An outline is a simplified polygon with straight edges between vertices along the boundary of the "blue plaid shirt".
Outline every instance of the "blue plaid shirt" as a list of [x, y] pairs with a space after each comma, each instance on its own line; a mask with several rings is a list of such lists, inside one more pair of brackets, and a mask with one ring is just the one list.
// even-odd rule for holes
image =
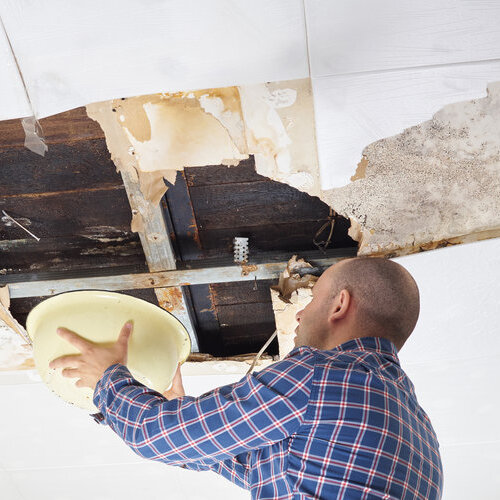
[[169, 401], [165, 397], [137, 382], [123, 365], [115, 364], [107, 369], [95, 388], [94, 401], [103, 416], [102, 423], [107, 424], [138, 454], [145, 458], [197, 470], [213, 470], [251, 492], [253, 499], [379, 499], [432, 500], [441, 498], [443, 478], [438, 442], [429, 418], [417, 402], [413, 385], [400, 366], [394, 345], [385, 339], [371, 337], [352, 340], [332, 350], [324, 351], [308, 347], [295, 348], [286, 358], [257, 373], [248, 374], [239, 382], [218, 388], [197, 398], [186, 396]]

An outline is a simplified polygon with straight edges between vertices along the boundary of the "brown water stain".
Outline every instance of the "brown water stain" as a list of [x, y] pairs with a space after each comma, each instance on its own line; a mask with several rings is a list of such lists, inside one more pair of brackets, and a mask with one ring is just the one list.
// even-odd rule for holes
[[355, 174], [349, 179], [353, 182], [357, 180], [362, 179], [366, 177], [366, 170], [369, 164], [369, 161], [367, 157], [363, 156], [360, 162], [358, 163], [357, 168]]

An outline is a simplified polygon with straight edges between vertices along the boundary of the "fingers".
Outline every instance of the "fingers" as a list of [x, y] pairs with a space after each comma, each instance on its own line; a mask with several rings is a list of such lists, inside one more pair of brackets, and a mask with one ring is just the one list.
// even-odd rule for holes
[[60, 326], [57, 330], [57, 334], [65, 340], [73, 345], [82, 352], [84, 352], [89, 349], [92, 345], [92, 343], [84, 339], [74, 332], [68, 329]]
[[133, 322], [131, 321], [127, 321], [122, 328], [119, 335], [117, 342], [122, 345], [127, 345], [133, 329]]
[[171, 387], [163, 393], [166, 399], [170, 400], [185, 396], [185, 391], [183, 386], [180, 368], [181, 364], [178, 364], [177, 370], [174, 376]]
[[49, 363], [49, 368], [55, 369], [58, 368], [63, 368], [70, 367], [79, 368], [81, 365], [81, 355], [69, 355], [60, 357], [53, 360]]
[[91, 387], [92, 389], [92, 385], [88, 383], [85, 379], [86, 378], [79, 378], [83, 376], [82, 371], [78, 368], [64, 368], [62, 371], [62, 375], [67, 378], [76, 378], [80, 379], [75, 382], [75, 386], [79, 388], [87, 387]]
[[66, 368], [62, 370], [62, 375], [65, 377], [72, 378], [76, 378], [80, 376], [80, 370], [77, 368]]
[[94, 387], [91, 382], [84, 379], [79, 379], [81, 380], [76, 381], [75, 386], [80, 388], [87, 387], [92, 389], [96, 386], [95, 385], [94, 383]]
[[181, 396], [185, 396], [185, 392], [182, 381], [181, 371], [180, 366], [181, 368], [181, 364], [179, 363], [175, 374], [173, 379], [171, 391], [172, 390]]

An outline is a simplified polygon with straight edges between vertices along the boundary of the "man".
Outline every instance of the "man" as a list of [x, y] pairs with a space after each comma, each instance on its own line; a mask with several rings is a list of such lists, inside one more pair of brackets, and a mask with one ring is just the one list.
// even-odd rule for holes
[[438, 442], [429, 419], [417, 402], [412, 383], [400, 367], [397, 354], [415, 327], [419, 313], [419, 292], [415, 281], [403, 267], [390, 260], [378, 258], [355, 258], [342, 261], [326, 270], [313, 288], [313, 299], [297, 316], [295, 349], [284, 359], [257, 373], [249, 374], [237, 383], [216, 389], [197, 398], [184, 396], [179, 370], [167, 398], [135, 381], [126, 367], [127, 343], [133, 326], [126, 323], [113, 347], [102, 347], [83, 340], [73, 332], [61, 328], [58, 333], [80, 349], [82, 355], [62, 357], [52, 362], [51, 367], [64, 367], [63, 375], [78, 378], [77, 385], [95, 388], [94, 401], [104, 420], [135, 452], [146, 458], [198, 470], [213, 470], [250, 491], [253, 499], [317, 498], [322, 499], [411, 499], [432, 500], [441, 498], [443, 477]]

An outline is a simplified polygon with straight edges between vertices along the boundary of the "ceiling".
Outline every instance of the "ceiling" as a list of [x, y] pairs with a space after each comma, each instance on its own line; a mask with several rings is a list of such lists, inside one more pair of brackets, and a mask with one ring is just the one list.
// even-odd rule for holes
[[[498, 234], [491, 231], [498, 219], [499, 173], [497, 128], [500, 109], [494, 83], [500, 81], [500, 3], [465, 0], [335, 0], [220, 1], [178, 0], [67, 3], [60, 0], [0, 0], [0, 67], [0, 206], [42, 239], [38, 242], [3, 218], [0, 227], [0, 283], [78, 276], [148, 273], [148, 258], [138, 235], [131, 230], [131, 205], [100, 125], [88, 117], [83, 106], [100, 101], [149, 94], [238, 86], [257, 91], [264, 83], [310, 79], [322, 198], [332, 205], [341, 201], [351, 221], [378, 219], [377, 232], [392, 237], [394, 228], [402, 230], [405, 239], [419, 237], [408, 221], [421, 223], [427, 239], [415, 254], [396, 258], [413, 274], [421, 290], [422, 310], [417, 328], [400, 357], [439, 436], [446, 473], [445, 500], [496, 500], [499, 491], [500, 437], [496, 423], [499, 356], [498, 327], [500, 250]], [[113, 435], [49, 394], [33, 370], [0, 372], [0, 396], [7, 409], [0, 414], [0, 486], [11, 500], [33, 499], [136, 498], [147, 493], [150, 498], [163, 498], [167, 489], [174, 498], [242, 497], [242, 492], [215, 478], [138, 461]], [[259, 261], [284, 261], [296, 252], [311, 260], [320, 255], [311, 239], [328, 217], [329, 207], [321, 200], [255, 172], [253, 156], [234, 168], [214, 164], [184, 169], [170, 184], [161, 204], [179, 270], [230, 263], [233, 236], [249, 236], [251, 257]], [[267, 280], [183, 286], [201, 350], [221, 357], [257, 350], [275, 327]], [[18, 118], [33, 115], [41, 121], [48, 150], [44, 159], [24, 148], [25, 135]], [[338, 216], [328, 256], [353, 255], [358, 246], [347, 234], [349, 220]], [[202, 376], [186, 374], [186, 389], [194, 395], [240, 378], [241, 374]], [[460, 132], [464, 115], [468, 132], [448, 152], [436, 124]], [[10, 309], [21, 322], [41, 297], [14, 298]], [[123, 291], [156, 303], [159, 297], [150, 288]], [[467, 223], [467, 209], [476, 217], [473, 225], [456, 225], [458, 212]], [[370, 168], [356, 167], [366, 151], [370, 154]], [[459, 245], [481, 231], [487, 240]], [[488, 133], [487, 155], [479, 142]], [[424, 144], [437, 155], [420, 155]], [[452, 194], [450, 204], [432, 205]], [[448, 170], [451, 156], [456, 170]]]

